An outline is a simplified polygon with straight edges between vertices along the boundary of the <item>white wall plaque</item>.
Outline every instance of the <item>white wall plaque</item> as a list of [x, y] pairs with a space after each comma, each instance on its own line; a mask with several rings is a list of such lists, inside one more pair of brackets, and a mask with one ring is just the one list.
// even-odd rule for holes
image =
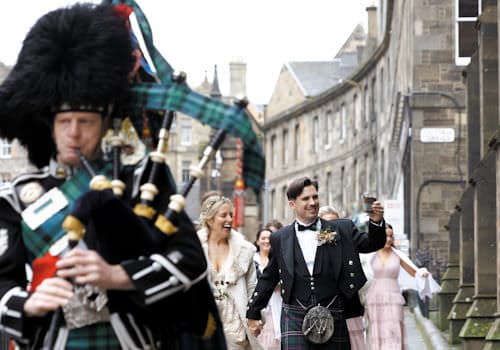
[[447, 143], [455, 141], [455, 130], [452, 128], [422, 128], [420, 131], [420, 138], [421, 142], [426, 143]]

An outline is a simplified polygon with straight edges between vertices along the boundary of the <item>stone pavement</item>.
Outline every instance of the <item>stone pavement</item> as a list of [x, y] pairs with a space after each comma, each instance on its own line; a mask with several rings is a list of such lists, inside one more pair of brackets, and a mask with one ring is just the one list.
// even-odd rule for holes
[[406, 350], [458, 350], [460, 347], [456, 345], [454, 346], [450, 345], [445, 339], [444, 334], [435, 326], [433, 322], [422, 315], [418, 307], [410, 309], [409, 307], [405, 307], [404, 310], [405, 323], [406, 341]]
[[415, 314], [410, 311], [409, 308], [405, 307], [404, 310], [405, 337], [406, 350], [424, 350], [431, 349], [431, 347], [427, 345], [421, 327], [419, 327]]

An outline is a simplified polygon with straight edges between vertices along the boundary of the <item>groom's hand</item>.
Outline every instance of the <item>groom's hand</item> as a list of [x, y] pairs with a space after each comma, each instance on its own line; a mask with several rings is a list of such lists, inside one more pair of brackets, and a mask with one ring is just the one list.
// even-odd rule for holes
[[260, 334], [263, 327], [263, 323], [261, 320], [257, 320], [249, 319], [247, 321], [248, 327], [251, 333], [256, 337]]
[[370, 215], [369, 216], [372, 221], [379, 223], [383, 218], [384, 213], [384, 209], [381, 203], [382, 202], [376, 201], [372, 204]]

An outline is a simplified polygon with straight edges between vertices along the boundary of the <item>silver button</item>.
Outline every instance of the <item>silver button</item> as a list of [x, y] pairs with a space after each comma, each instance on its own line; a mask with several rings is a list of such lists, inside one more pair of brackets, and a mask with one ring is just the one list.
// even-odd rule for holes
[[258, 294], [258, 292], [254, 292], [254, 294], [252, 295], [257, 296]]
[[278, 270], [281, 275], [281, 269], [278, 269]]
[[280, 280], [280, 283], [283, 284], [283, 280]]
[[351, 260], [349, 260], [348, 263], [349, 265], [353, 265], [353, 261]]
[[350, 277], [354, 277], [355, 275], [355, 273], [351, 272], [350, 275]]
[[314, 282], [309, 283], [312, 285], [310, 286], [314, 286]]
[[284, 288], [283, 290], [282, 288], [281, 293], [284, 294], [285, 292]]
[[354, 284], [350, 284], [349, 286], [352, 290], [354, 288]]
[[315, 290], [315, 287], [313, 286], [311, 286], [311, 290]]

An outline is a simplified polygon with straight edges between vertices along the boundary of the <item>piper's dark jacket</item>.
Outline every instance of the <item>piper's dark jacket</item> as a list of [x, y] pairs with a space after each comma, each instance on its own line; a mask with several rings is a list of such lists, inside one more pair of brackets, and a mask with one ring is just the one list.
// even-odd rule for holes
[[320, 302], [325, 307], [336, 293], [344, 297], [344, 317], [349, 318], [363, 315], [363, 308], [359, 300], [358, 291], [367, 281], [362, 269], [358, 253], [368, 253], [382, 248], [386, 242], [385, 224], [378, 225], [370, 222], [368, 233], [359, 232], [351, 220], [340, 219], [335, 221], [329, 221], [321, 220], [321, 230], [328, 229], [337, 233], [336, 243], [318, 246], [315, 258], [313, 273], [314, 279], [312, 285], [309, 278], [304, 278], [308, 273], [296, 235], [294, 223], [285, 227], [271, 235], [271, 241], [272, 257], [258, 282], [253, 295], [248, 306], [247, 319], [261, 319], [260, 312], [267, 304], [276, 285], [280, 282], [282, 286], [281, 290], [284, 303], [297, 305], [296, 299], [306, 304], [310, 299], [311, 287], [314, 287], [316, 302]]
[[[97, 210], [95, 221], [102, 220], [87, 227], [84, 240], [88, 247], [97, 251], [110, 264], [120, 263], [130, 277], [135, 287], [135, 291], [107, 291], [109, 312], [118, 316], [132, 343], [135, 348], [145, 348], [154, 344], [154, 348], [165, 349], [175, 348], [200, 349], [207, 347], [221, 349], [226, 348], [222, 329], [211, 290], [206, 279], [206, 261], [194, 227], [188, 217], [183, 212], [178, 222], [179, 233], [170, 236], [162, 235], [154, 240], [155, 247], [146, 255], [144, 250], [150, 243], [147, 239], [141, 244], [141, 233], [126, 229], [127, 216], [123, 213], [138, 195], [137, 190], [140, 184], [146, 181], [150, 163], [143, 161], [141, 166], [130, 167], [122, 175], [128, 191], [123, 202], [128, 204], [115, 207], [109, 206]], [[23, 306], [28, 297], [25, 265], [31, 265], [34, 258], [23, 243], [20, 214], [26, 206], [20, 193], [25, 185], [36, 182], [46, 191], [62, 184], [65, 180], [54, 177], [47, 167], [42, 171], [21, 176], [11, 183], [0, 186], [0, 304], [4, 307], [0, 312], [0, 331], [31, 348], [42, 342], [51, 319], [51, 314], [45, 317], [35, 318], [26, 317], [23, 312]], [[171, 192], [175, 190], [168, 167], [167, 174], [162, 174], [165, 183], [159, 184], [160, 192], [156, 209], [163, 212]], [[202, 341], [200, 336], [206, 329], [210, 313], [217, 324], [215, 335], [206, 341]], [[121, 225], [119, 232], [95, 232], [98, 225], [111, 229]], [[139, 259], [133, 249], [142, 249]], [[124, 252], [129, 252], [132, 256], [127, 259]]]

